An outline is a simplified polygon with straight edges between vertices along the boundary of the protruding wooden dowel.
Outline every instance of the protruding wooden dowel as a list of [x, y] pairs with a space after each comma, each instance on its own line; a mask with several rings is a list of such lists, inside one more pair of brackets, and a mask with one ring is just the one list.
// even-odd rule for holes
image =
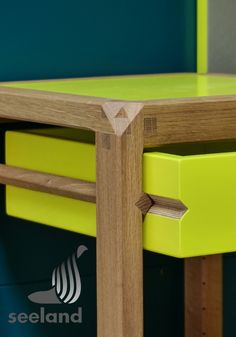
[[76, 179], [44, 173], [36, 171], [15, 167], [0, 164], [0, 183], [4, 184], [37, 191], [49, 193], [71, 198], [96, 203], [96, 187], [95, 183], [93, 183]]
[[151, 195], [145, 194], [147, 193], [142, 193], [141, 197], [139, 199], [136, 203], [136, 206], [141, 210], [144, 215], [148, 213], [164, 216], [172, 218], [181, 219], [187, 210], [187, 208], [181, 201], [174, 199], [170, 199], [170, 198]]

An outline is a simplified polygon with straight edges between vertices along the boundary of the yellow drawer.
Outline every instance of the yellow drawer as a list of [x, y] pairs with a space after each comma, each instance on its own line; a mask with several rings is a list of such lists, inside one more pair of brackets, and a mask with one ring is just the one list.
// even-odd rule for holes
[[[145, 249], [177, 257], [184, 257], [236, 251], [236, 216], [234, 212], [236, 201], [236, 150], [236, 143], [231, 142], [197, 145], [166, 146], [154, 150], [145, 152], [143, 156], [143, 191], [152, 196], [156, 203], [145, 217], [143, 225], [143, 244]], [[86, 131], [59, 129], [53, 129], [22, 131], [7, 131], [6, 136], [6, 163], [10, 165], [95, 182], [95, 156], [94, 135]], [[96, 236], [96, 208], [95, 204], [40, 192], [7, 186], [6, 197], [7, 214], [13, 216], [60, 228], [77, 232], [88, 235]]]

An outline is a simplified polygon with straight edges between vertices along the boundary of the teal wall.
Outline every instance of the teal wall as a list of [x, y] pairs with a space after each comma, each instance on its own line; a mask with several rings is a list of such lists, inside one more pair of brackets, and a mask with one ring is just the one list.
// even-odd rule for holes
[[24, 0], [18, 1], [13, 0], [9, 1], [2, 1], [0, 7], [0, 42], [1, 46], [0, 61], [0, 80], [32, 79], [120, 74], [194, 71], [196, 67], [196, 50], [195, 38], [196, 26], [195, 14], [196, 0], [99, 0], [66, 0]]
[[[195, 25], [196, 5], [195, 0], [123, 0], [116, 1], [106, 0], [96, 1], [68, 0], [14, 1], [1, 2], [0, 9], [0, 81], [119, 74], [196, 71], [196, 29]], [[0, 337], [78, 337], [96, 337], [96, 318], [95, 239], [5, 216], [4, 187], [0, 188]], [[144, 251], [145, 337], [183, 337], [183, 261]], [[30, 303], [26, 296], [33, 291], [49, 289], [52, 270], [74, 251], [79, 244], [86, 244], [90, 250], [80, 259], [80, 270], [82, 278], [82, 294], [75, 306], [47, 306], [47, 311], [74, 311], [78, 305], [83, 307], [83, 324], [76, 326], [72, 324], [57, 325], [23, 324], [10, 325], [7, 321], [9, 312], [30, 312], [39, 310], [39, 305]], [[0, 159], [4, 161], [4, 129], [25, 127], [29, 124], [14, 125], [1, 126], [0, 137]], [[228, 270], [234, 262], [228, 259]], [[234, 318], [232, 312], [229, 321]]]

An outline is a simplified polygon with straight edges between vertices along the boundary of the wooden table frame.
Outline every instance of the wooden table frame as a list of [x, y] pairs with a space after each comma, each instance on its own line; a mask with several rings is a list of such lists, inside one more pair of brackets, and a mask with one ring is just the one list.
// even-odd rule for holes
[[[48, 186], [45, 176], [36, 176], [31, 172], [23, 177], [11, 168], [1, 165], [0, 172], [0, 182], [28, 188], [66, 195], [96, 202], [97, 206], [97, 313], [98, 337], [143, 337], [143, 286], [142, 210], [151, 206], [150, 199], [142, 193], [142, 155], [144, 147], [166, 144], [232, 139], [236, 139], [236, 96], [198, 97], [199, 98], [147, 101], [121, 101], [24, 89], [2, 88], [0, 90], [0, 118], [25, 121], [76, 128], [85, 128], [96, 131], [97, 172], [96, 188], [81, 181], [74, 192], [68, 181], [68, 188], [55, 177], [54, 185]], [[222, 255], [185, 259], [185, 337], [222, 337]]]

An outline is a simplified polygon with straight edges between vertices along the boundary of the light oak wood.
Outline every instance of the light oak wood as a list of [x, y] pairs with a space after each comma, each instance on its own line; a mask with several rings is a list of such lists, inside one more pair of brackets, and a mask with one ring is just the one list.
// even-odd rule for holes
[[142, 213], [134, 204], [139, 200], [142, 189], [142, 162], [143, 140], [142, 119], [141, 114], [133, 120], [122, 136], [109, 135], [98, 133], [96, 137], [97, 153], [97, 293], [98, 337], [143, 337], [143, 278], [142, 223]]
[[142, 211], [143, 215], [146, 215], [147, 213], [159, 215], [174, 218], [180, 219], [185, 213], [187, 211], [187, 207], [180, 201], [178, 200], [165, 197], [150, 195], [143, 193], [140, 198], [136, 203], [136, 206]]
[[142, 193], [139, 199], [136, 203], [135, 205], [140, 209], [143, 215], [146, 215], [151, 207], [153, 206], [153, 201], [148, 194], [144, 193]]
[[164, 216], [179, 219], [186, 213], [187, 209], [187, 208], [181, 201], [164, 197], [156, 196], [151, 195], [150, 197], [152, 201], [152, 205], [148, 211], [148, 213]]
[[39, 123], [77, 128], [81, 127], [90, 129], [96, 131], [101, 131], [109, 133], [114, 133], [114, 131], [102, 108], [102, 106], [107, 100], [97, 98], [74, 95], [52, 93], [44, 91], [30, 90], [26, 89], [6, 88], [1, 87], [0, 90], [0, 117], [9, 118]]
[[51, 174], [34, 171], [0, 164], [0, 184], [4, 184], [14, 186], [31, 190], [49, 193], [71, 198], [96, 203], [96, 187], [94, 183], [92, 183], [71, 178], [53, 175]]
[[[184, 99], [160, 100], [135, 102], [131, 101], [114, 101], [106, 99], [68, 94], [52, 93], [44, 91], [0, 87], [0, 118], [5, 118], [78, 128], [87, 128], [98, 132], [121, 135], [132, 120], [136, 114], [135, 109], [142, 110], [144, 122], [144, 144], [146, 147], [164, 144], [219, 140], [236, 138], [236, 95], [228, 96], [206, 97], [199, 97]], [[126, 119], [121, 119], [122, 115], [126, 115]]]
[[213, 255], [211, 256], [190, 258], [185, 260], [185, 337], [199, 337], [203, 336], [208, 337], [223, 337], [223, 314], [222, 310], [223, 305], [222, 284], [222, 255]]
[[236, 95], [231, 96], [201, 97], [187, 99], [171, 100], [164, 100], [149, 102], [145, 102], [144, 109], [144, 123], [145, 127], [144, 132], [145, 146], [154, 146], [164, 144], [194, 142], [220, 140], [224, 140], [236, 138]]

